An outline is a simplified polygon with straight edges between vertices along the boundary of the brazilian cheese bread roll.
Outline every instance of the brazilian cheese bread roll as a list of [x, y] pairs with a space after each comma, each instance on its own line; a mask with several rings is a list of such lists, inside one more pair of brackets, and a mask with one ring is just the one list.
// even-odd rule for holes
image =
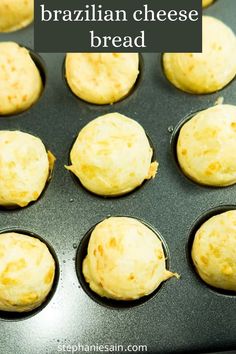
[[0, 234], [0, 311], [19, 312], [24, 312], [33, 310], [42, 304], [45, 300], [52, 287], [55, 273], [55, 262], [46, 245], [39, 240], [33, 237], [18, 233], [10, 232], [11, 233]]
[[24, 111], [33, 105], [37, 101], [41, 94], [43, 87], [41, 76], [39, 71], [26, 48], [20, 47], [17, 43], [11, 42], [1, 42], [0, 45], [0, 115], [15, 114]]
[[202, 3], [203, 7], [207, 7], [208, 6], [214, 2], [214, 0], [202, 0]]
[[214, 287], [226, 290], [236, 291], [236, 256], [235, 252], [236, 246], [236, 210], [231, 210], [212, 217], [202, 225], [196, 233], [192, 248], [192, 259], [198, 273], [204, 282]]
[[236, 161], [235, 157], [236, 145], [236, 106], [222, 104], [207, 109], [198, 113], [183, 125], [180, 131], [177, 143], [177, 155], [180, 167], [186, 176], [198, 183], [211, 186], [222, 187], [236, 183]]
[[165, 53], [163, 56], [163, 65], [166, 76], [171, 83], [178, 88], [189, 93], [200, 94], [212, 93], [225, 87], [236, 75], [236, 39], [235, 35], [229, 27], [219, 20], [215, 18], [207, 16], [203, 16], [203, 53]]
[[66, 167], [78, 177], [84, 187], [93, 193], [104, 196], [118, 196], [129, 192], [142, 184], [144, 180], [152, 178], [155, 176], [157, 169], [157, 162], [152, 162], [152, 158], [153, 152], [144, 130], [139, 123], [118, 113], [111, 113], [97, 118], [88, 123], [80, 132], [74, 144], [70, 154], [72, 166]]
[[110, 217], [97, 225], [93, 231], [89, 241], [87, 255], [83, 263], [83, 274], [91, 289], [100, 296], [118, 300], [134, 300], [150, 294], [164, 281], [174, 276], [179, 275], [172, 273], [166, 269], [166, 261], [161, 241], [154, 232], [138, 220], [128, 217]]
[[69, 86], [75, 95], [88, 102], [96, 104], [110, 104], [120, 100], [128, 94], [134, 85], [139, 73], [139, 57], [138, 53], [69, 53], [66, 57], [65, 67], [66, 73], [66, 78]]
[[18, 30], [25, 27], [30, 24], [33, 20], [34, 14], [34, 0], [0, 0], [0, 32], [10, 32]]
[[29, 203], [38, 199], [44, 188], [46, 183], [50, 176], [50, 172], [53, 166], [54, 158], [50, 152], [47, 152], [44, 145], [40, 139], [32, 135], [18, 131], [0, 131], [0, 205], [4, 207], [14, 207], [18, 206], [23, 207], [27, 206]]

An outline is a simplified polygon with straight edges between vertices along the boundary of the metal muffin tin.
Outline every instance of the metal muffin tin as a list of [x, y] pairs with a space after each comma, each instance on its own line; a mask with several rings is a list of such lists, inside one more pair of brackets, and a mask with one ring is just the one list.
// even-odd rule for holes
[[[98, 106], [89, 104], [75, 97], [69, 89], [64, 80], [64, 62], [65, 54], [42, 54], [39, 61], [46, 78], [44, 91], [38, 102], [26, 112], [17, 115], [0, 118], [0, 129], [21, 130], [39, 136], [47, 147], [56, 155], [57, 159], [53, 176], [45, 192], [38, 201], [23, 209], [0, 210], [0, 232], [7, 230], [24, 230], [40, 237], [52, 246], [58, 259], [59, 280], [51, 300], [37, 312], [24, 317], [0, 314], [0, 353], [39, 354], [58, 353], [63, 345], [101, 345], [108, 344], [124, 346], [124, 352], [128, 345], [147, 345], [148, 353], [210, 352], [220, 350], [236, 350], [236, 296], [210, 288], [199, 279], [192, 265], [189, 253], [192, 237], [196, 226], [211, 215], [230, 208], [236, 208], [236, 186], [224, 188], [210, 188], [198, 185], [187, 179], [178, 168], [173, 150], [175, 128], [181, 120], [193, 111], [198, 111], [213, 105], [218, 97], [223, 96], [226, 103], [236, 104], [236, 80], [232, 82], [220, 92], [208, 95], [193, 95], [184, 93], [174, 87], [168, 82], [163, 74], [160, 54], [152, 53], [142, 55], [141, 73], [138, 83], [132, 93], [125, 99], [113, 105]], [[81, 259], [81, 241], [91, 228], [109, 215], [127, 215], [140, 219], [158, 231], [167, 245], [169, 269], [182, 275], [180, 280], [173, 278], [164, 283], [155, 294], [136, 306], [106, 306], [90, 296], [86, 291], [81, 276], [77, 277]], [[94, 118], [109, 112], [119, 112], [140, 122], [153, 143], [160, 166], [156, 179], [146, 182], [142, 187], [127, 195], [119, 198], [104, 198], [96, 196], [86, 191], [64, 167], [68, 162], [71, 145], [80, 129]], [[222, 20], [236, 32], [235, 12], [236, 8], [235, 0], [217, 0], [204, 13], [214, 16]], [[15, 41], [29, 48], [33, 48], [33, 25], [23, 30], [13, 33], [0, 35], [0, 41]]]

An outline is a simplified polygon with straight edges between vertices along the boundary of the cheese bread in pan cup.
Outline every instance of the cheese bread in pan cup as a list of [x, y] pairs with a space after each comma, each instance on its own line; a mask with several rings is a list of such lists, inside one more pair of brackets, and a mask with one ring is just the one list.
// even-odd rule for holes
[[236, 291], [236, 214], [236, 210], [231, 210], [214, 216], [207, 220], [196, 232], [191, 251], [192, 259], [197, 272], [204, 282], [216, 288], [232, 291]]
[[214, 92], [223, 88], [236, 76], [236, 36], [230, 28], [218, 19], [207, 16], [203, 16], [203, 53], [165, 53], [163, 56], [163, 66], [166, 77], [173, 85], [185, 92], [196, 94], [205, 94]]
[[46, 151], [45, 146], [39, 138], [29, 134], [19, 131], [0, 131], [0, 205], [6, 208], [25, 207], [31, 202], [37, 200], [41, 194], [47, 182], [51, 175], [55, 158], [51, 153]]
[[83, 262], [82, 269], [85, 279], [92, 291], [99, 295], [110, 299], [126, 301], [135, 300], [150, 294], [159, 287], [161, 283], [170, 278], [178, 275], [167, 270], [166, 267], [166, 261], [161, 241], [152, 230], [136, 219], [128, 217], [110, 217], [97, 225], [92, 232], [90, 237], [86, 256]]
[[54, 259], [45, 243], [42, 242], [37, 238], [16, 232], [7, 232], [0, 235], [0, 311], [15, 312], [26, 312], [34, 310], [44, 302], [52, 287], [55, 274], [55, 263]]
[[105, 104], [111, 104], [118, 101], [127, 96], [133, 87], [137, 79], [139, 72], [139, 57], [138, 53], [70, 53], [66, 55], [65, 66], [65, 73], [68, 84], [73, 93], [80, 98], [90, 103], [102, 105]]
[[34, 0], [0, 0], [0, 32], [10, 32], [18, 30], [25, 27], [30, 24], [33, 20], [34, 14]]
[[212, 4], [215, 0], [202, 0], [202, 6], [205, 7], [206, 7]]
[[28, 50], [14, 42], [0, 42], [0, 115], [5, 115], [16, 114], [26, 110], [32, 106], [39, 98], [43, 89], [43, 85], [39, 70], [32, 59]]
[[236, 106], [223, 104], [220, 104], [202, 111], [198, 113], [184, 124], [180, 130], [177, 145], [177, 156], [180, 167], [185, 175], [194, 181], [200, 184], [217, 187], [222, 187], [231, 185], [236, 183], [236, 160], [235, 156], [236, 146]]
[[88, 123], [80, 132], [74, 144], [70, 153], [71, 166], [66, 166], [66, 168], [75, 174], [79, 179], [82, 185], [91, 192], [103, 196], [108, 196], [112, 197], [126, 194], [142, 184], [145, 180], [154, 178], [157, 171], [158, 166], [157, 162], [152, 162], [153, 151], [144, 130], [140, 124], [129, 118], [118, 113], [111, 113], [97, 118]]

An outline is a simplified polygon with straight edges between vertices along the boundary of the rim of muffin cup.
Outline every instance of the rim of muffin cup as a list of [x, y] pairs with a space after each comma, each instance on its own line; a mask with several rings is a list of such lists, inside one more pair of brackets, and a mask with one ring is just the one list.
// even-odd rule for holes
[[203, 224], [211, 218], [215, 216], [231, 210], [236, 210], [236, 204], [223, 204], [218, 206], [214, 207], [203, 212], [198, 217], [193, 224], [190, 229], [186, 246], [186, 254], [187, 262], [191, 270], [194, 275], [197, 282], [205, 289], [221, 296], [234, 297], [236, 296], [236, 292], [234, 291], [224, 289], [215, 287], [205, 282], [200, 276], [193, 262], [191, 254], [193, 244], [196, 233]]
[[[105, 195], [97, 194], [91, 191], [84, 186], [81, 182], [78, 176], [77, 176], [70, 170], [68, 170], [75, 185], [85, 192], [91, 195], [100, 199], [111, 200], [124, 198], [132, 194], [137, 192], [143, 188], [147, 184], [154, 179], [154, 180], [159, 177], [155, 176], [154, 178], [147, 179], [144, 179], [142, 183], [138, 186], [128, 192], [118, 195]], [[93, 120], [99, 117], [96, 117], [82, 127], [72, 138], [73, 140], [69, 148], [68, 156], [67, 158], [67, 162], [68, 166], [72, 165], [72, 162], [70, 157], [71, 151], [77, 139], [78, 135], [83, 128]], [[158, 162], [156, 150], [154, 146], [154, 145], [153, 141], [148, 133], [144, 130], [150, 146], [153, 152], [151, 160], [151, 164], [152, 163], [156, 161]], [[157, 174], [158, 174], [159, 168], [158, 166]]]
[[43, 237], [38, 234], [23, 227], [8, 227], [0, 230], [0, 238], [2, 234], [3, 234], [12, 232], [32, 237], [37, 239], [46, 245], [50, 253], [54, 260], [55, 264], [55, 273], [53, 283], [51, 288], [47, 296], [42, 304], [33, 310], [21, 312], [1, 311], [0, 309], [0, 321], [19, 321], [28, 319], [36, 315], [42, 311], [50, 302], [55, 294], [58, 286], [60, 274], [60, 270], [59, 261], [56, 253], [51, 243]]
[[109, 309], [122, 310], [128, 309], [143, 305], [150, 300], [156, 296], [165, 286], [166, 281], [161, 282], [159, 286], [150, 294], [135, 300], [118, 300], [106, 298], [99, 295], [92, 290], [89, 285], [86, 281], [82, 270], [83, 262], [87, 254], [87, 250], [91, 234], [97, 225], [103, 221], [111, 217], [125, 217], [134, 219], [140, 222], [154, 232], [156, 236], [161, 242], [165, 258], [165, 262], [166, 270], [169, 270], [171, 266], [171, 258], [169, 249], [167, 244], [164, 238], [160, 232], [142, 218], [136, 217], [129, 215], [119, 215], [109, 215], [105, 217], [92, 226], [84, 235], [80, 241], [76, 250], [75, 265], [76, 272], [79, 283], [84, 292], [88, 295], [89, 298], [98, 304]]
[[[0, 212], [14, 212], [14, 211], [18, 212], [27, 208], [35, 204], [45, 197], [45, 195], [53, 178], [54, 174], [55, 166], [55, 161], [54, 164], [51, 170], [49, 165], [49, 174], [43, 189], [38, 198], [35, 200], [30, 201], [26, 206], [22, 207], [19, 205], [6, 206], [0, 205]], [[34, 132], [23, 130], [17, 130], [12, 128], [10, 129], [2, 129], [2, 131], [13, 131], [11, 132], [18, 131], [31, 135], [39, 139], [40, 139], [44, 146], [46, 151], [47, 156], [49, 151], [50, 152], [55, 156], [44, 142], [41, 137], [37, 135], [36, 136]], [[0, 230], [0, 234], [2, 233]], [[50, 166], [50, 161], [49, 164]]]
[[[186, 114], [177, 124], [174, 128], [173, 132], [171, 133], [170, 142], [170, 148], [173, 162], [180, 176], [181, 176], [188, 182], [196, 186], [199, 186], [206, 189], [224, 189], [229, 188], [234, 186], [234, 184], [223, 186], [221, 186], [207, 185], [198, 181], [195, 181], [185, 174], [180, 166], [177, 154], [177, 145], [180, 132], [181, 128], [189, 121], [199, 113], [214, 106], [209, 104], [209, 106], [205, 107], [202, 108], [195, 111], [195, 110], [190, 111], [190, 113]], [[217, 106], [217, 104], [214, 105]]]
[[122, 102], [125, 101], [133, 96], [139, 88], [143, 80], [145, 68], [144, 59], [142, 54], [138, 52], [139, 58], [139, 67], [138, 65], [139, 72], [135, 82], [128, 93], [117, 101], [110, 103], [101, 104], [89, 102], [82, 98], [76, 95], [72, 90], [68, 82], [66, 75], [66, 65], [65, 67], [66, 58], [67, 54], [66, 53], [63, 60], [62, 69], [62, 78], [68, 91], [72, 94], [76, 100], [87, 105], [91, 107], [96, 107], [94, 108], [99, 109], [103, 110], [103, 109], [111, 106], [113, 107], [117, 104]]
[[0, 114], [0, 120], [4, 118], [13, 117], [17, 117], [22, 116], [22, 115], [30, 110], [39, 103], [39, 101], [43, 98], [48, 79], [47, 78], [47, 70], [46, 63], [40, 54], [35, 51], [31, 48], [21, 43], [17, 42], [14, 43], [18, 44], [21, 48], [24, 48], [28, 50], [30, 56], [39, 72], [42, 82], [42, 90], [36, 101], [29, 107], [26, 109], [22, 111], [5, 114]]

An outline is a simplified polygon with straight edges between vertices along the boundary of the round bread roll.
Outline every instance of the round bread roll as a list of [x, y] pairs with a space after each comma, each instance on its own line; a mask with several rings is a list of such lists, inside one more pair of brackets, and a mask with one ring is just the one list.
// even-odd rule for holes
[[236, 145], [236, 106], [228, 105], [217, 105], [201, 112], [197, 114], [183, 125], [180, 132], [177, 144], [177, 155], [180, 166], [185, 175], [194, 181], [205, 185], [221, 187], [227, 186], [236, 183], [236, 161], [235, 157]]
[[0, 311], [21, 312], [30, 311], [36, 308], [42, 304], [46, 298], [52, 287], [55, 271], [55, 262], [46, 245], [36, 238], [13, 232], [0, 235]]
[[43, 86], [41, 77], [39, 72], [27, 49], [19, 46], [19, 45], [13, 42], [1, 42], [0, 45], [0, 115], [15, 114], [24, 111], [34, 104], [38, 99], [42, 91]]
[[18, 206], [23, 207], [27, 205], [32, 201], [37, 200], [44, 188], [49, 176], [50, 167], [49, 162], [49, 157], [45, 148], [41, 140], [40, 139], [29, 134], [18, 131], [0, 131], [0, 205], [6, 207], [13, 207]]
[[236, 38], [231, 29], [219, 20], [213, 17], [203, 16], [203, 53], [168, 53], [164, 54], [163, 59], [164, 71], [169, 81], [178, 88], [189, 93], [202, 94], [211, 93], [221, 89], [227, 85], [236, 75]]
[[165, 258], [161, 242], [154, 232], [136, 219], [125, 217], [110, 217], [97, 225], [93, 231], [90, 238], [88, 248], [87, 255], [83, 262], [83, 273], [86, 281], [94, 292], [101, 296], [117, 300], [134, 300], [152, 293], [162, 282], [175, 275], [166, 269]]
[[75, 95], [88, 102], [96, 104], [110, 104], [120, 100], [127, 95], [135, 84], [139, 71], [139, 57], [137, 53], [71, 53], [66, 56], [65, 66], [67, 82]]
[[111, 113], [97, 118], [92, 121], [83, 128], [79, 134], [72, 148], [70, 155], [72, 165], [66, 168], [73, 172], [80, 180], [83, 186], [93, 193], [104, 196], [116, 196], [128, 193], [143, 183], [144, 179], [149, 179], [155, 176], [157, 169], [157, 162], [151, 163], [153, 152], [144, 130], [137, 122], [118, 113]]
[[208, 6], [214, 2], [214, 0], [202, 0], [202, 3], [203, 7], [207, 7]]
[[11, 32], [25, 27], [30, 24], [33, 20], [34, 14], [34, 0], [0, 0], [0, 32]]
[[195, 236], [192, 248], [192, 258], [197, 271], [204, 282], [214, 287], [232, 291], [236, 291], [236, 255], [235, 251], [236, 247], [236, 210], [232, 210], [212, 217], [200, 227]]

